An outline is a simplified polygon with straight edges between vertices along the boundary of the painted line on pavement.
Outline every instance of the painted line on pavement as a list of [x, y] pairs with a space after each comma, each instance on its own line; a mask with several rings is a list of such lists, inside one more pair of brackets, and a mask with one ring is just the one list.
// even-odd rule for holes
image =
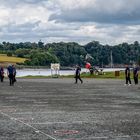
[[34, 129], [36, 133], [39, 133], [44, 135], [52, 139], [53, 140], [57, 140], [57, 139], [53, 137], [48, 134], [47, 134], [40, 130], [34, 127], [29, 124], [17, 119], [18, 118], [15, 118], [5, 113], [0, 110], [0, 112], [3, 116], [7, 117], [11, 120], [15, 122], [18, 122], [23, 124], [33, 129], [33, 131]]

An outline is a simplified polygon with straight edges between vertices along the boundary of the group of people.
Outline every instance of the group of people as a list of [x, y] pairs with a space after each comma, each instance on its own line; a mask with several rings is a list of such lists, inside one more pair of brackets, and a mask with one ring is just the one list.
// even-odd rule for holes
[[[128, 65], [126, 65], [125, 71], [125, 75], [126, 81], [125, 85], [131, 85], [131, 80], [130, 75], [131, 71]], [[80, 76], [80, 72], [81, 70], [80, 66], [76, 65], [75, 78], [74, 76], [76, 85], [78, 81], [78, 78], [82, 84], [83, 82], [83, 81]], [[139, 84], [138, 83], [138, 76], [139, 68], [135, 65], [134, 64], [133, 72], [133, 76], [135, 85]]]
[[[16, 69], [14, 65], [9, 65], [7, 68], [7, 75], [9, 79], [10, 86], [14, 85], [14, 84], [16, 81]], [[4, 76], [5, 72], [4, 74], [4, 68], [2, 67], [0, 67], [0, 78], [2, 83], [4, 80]]]
[[[14, 85], [14, 84], [16, 81], [16, 69], [14, 65], [9, 65], [7, 68], [7, 75], [9, 78], [10, 86]], [[126, 65], [125, 71], [125, 75], [126, 81], [125, 85], [131, 85], [131, 80], [130, 75], [131, 71], [128, 65]], [[80, 76], [81, 68], [79, 65], [76, 65], [75, 78], [74, 76], [75, 80], [75, 84], [79, 83], [78, 82], [79, 79], [82, 84], [83, 82], [83, 81]], [[133, 72], [133, 76], [135, 85], [139, 84], [138, 83], [138, 74], [139, 70], [137, 66], [135, 65], [134, 64]], [[0, 67], [0, 79], [2, 83], [4, 79], [4, 68], [2, 67]]]
[[[131, 72], [129, 67], [130, 66], [126, 65], [125, 74], [126, 81], [125, 85], [131, 85], [131, 83], [130, 72]], [[135, 85], [139, 84], [138, 83], [138, 76], [139, 68], [135, 65], [134, 64], [133, 71], [133, 76]]]

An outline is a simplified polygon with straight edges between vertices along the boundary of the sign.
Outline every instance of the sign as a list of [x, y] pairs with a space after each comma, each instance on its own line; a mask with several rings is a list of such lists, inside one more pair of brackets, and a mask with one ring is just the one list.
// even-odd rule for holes
[[60, 71], [60, 64], [58, 63], [51, 63], [51, 74], [53, 78], [58, 78], [58, 77], [60, 74], [59, 69]]
[[60, 70], [60, 64], [58, 63], [51, 63], [51, 70]]

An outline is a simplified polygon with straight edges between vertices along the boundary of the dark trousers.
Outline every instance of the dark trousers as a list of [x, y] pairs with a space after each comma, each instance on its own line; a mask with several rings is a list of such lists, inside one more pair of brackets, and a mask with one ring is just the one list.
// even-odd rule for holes
[[75, 76], [75, 83], [77, 83], [79, 78], [79, 81], [80, 79], [81, 83], [83, 83], [82, 78], [81, 80], [80, 76]]
[[2, 75], [0, 75], [1, 82], [3, 82], [4, 76]]
[[138, 76], [134, 76], [134, 83], [137, 84], [138, 84]]
[[18, 81], [16, 79], [16, 75], [13, 75], [13, 82], [14, 82]]
[[126, 76], [126, 83], [127, 85], [129, 81], [129, 84], [131, 84], [131, 80], [129, 75], [127, 78]]
[[9, 74], [9, 76], [10, 86], [14, 84], [13, 74]]

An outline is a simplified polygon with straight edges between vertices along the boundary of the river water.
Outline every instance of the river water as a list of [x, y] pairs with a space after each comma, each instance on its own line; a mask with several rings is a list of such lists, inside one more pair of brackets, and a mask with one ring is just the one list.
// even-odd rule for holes
[[[32, 76], [51, 76], [52, 72], [51, 74], [51, 69], [17, 69], [17, 76], [16, 74], [17, 77]], [[59, 73], [61, 75], [66, 75], [64, 76], [69, 75], [74, 75], [75, 74], [75, 70], [60, 70]], [[102, 72], [107, 72], [118, 71], [122, 70], [122, 71], [125, 69], [121, 68], [106, 68], [102, 70], [104, 71]], [[90, 71], [84, 68], [82, 68], [81, 72], [88, 72]], [[5, 75], [7, 73], [5, 69]], [[54, 74], [55, 74], [54, 70], [53, 73]]]
[[[17, 70], [17, 77], [21, 77], [30, 75], [33, 76], [51, 76], [52, 72], [51, 74], [51, 69], [19, 69], [21, 70]], [[75, 70], [60, 70], [59, 73], [61, 75], [74, 75], [75, 74]], [[116, 71], [125, 70], [122, 68], [106, 68], [102, 70], [104, 71], [102, 72], [107, 72]], [[81, 72], [87, 72], [90, 71], [84, 68], [82, 68]], [[53, 74], [55, 74], [55, 71], [53, 71]]]
[[[21, 70], [17, 70], [17, 77], [30, 76], [28, 75], [35, 76], [52, 76], [50, 75], [55, 74], [55, 71], [51, 71], [51, 69], [19, 69]], [[74, 75], [74, 72], [76, 71], [72, 70], [60, 70], [59, 73], [61, 75]]]

